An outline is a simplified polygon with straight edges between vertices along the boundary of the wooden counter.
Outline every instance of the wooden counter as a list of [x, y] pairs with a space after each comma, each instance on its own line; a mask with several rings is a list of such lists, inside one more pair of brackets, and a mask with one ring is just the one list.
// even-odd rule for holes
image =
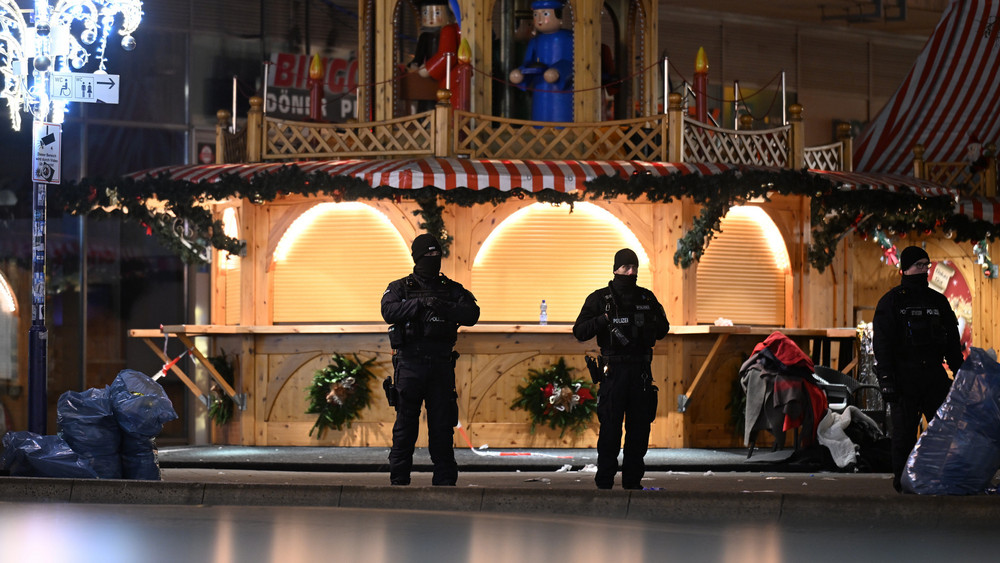
[[[380, 389], [372, 389], [376, 399], [360, 420], [347, 429], [325, 433], [322, 441], [308, 435], [316, 417], [306, 414], [306, 391], [315, 372], [328, 364], [333, 353], [376, 359], [374, 370], [379, 380], [391, 374], [391, 355], [384, 323], [344, 325], [287, 325], [265, 326], [171, 325], [158, 330], [130, 330], [131, 337], [141, 338], [166, 364], [171, 360], [161, 353], [163, 337], [178, 338], [203, 365], [209, 365], [203, 353], [194, 347], [193, 337], [210, 337], [211, 355], [223, 350], [238, 357], [235, 385], [222, 387], [246, 407], [216, 435], [225, 443], [266, 446], [291, 445], [390, 446], [394, 412], [384, 401]], [[776, 329], [788, 335], [819, 363], [842, 368], [853, 356], [854, 328], [789, 329], [740, 325], [725, 327], [702, 325], [672, 327], [669, 335], [654, 348], [653, 374], [660, 391], [660, 404], [649, 442], [651, 447], [742, 447], [731, 423], [730, 403], [738, 370], [755, 345]], [[595, 340], [580, 343], [571, 335], [571, 324], [531, 325], [485, 324], [460, 329], [456, 350], [461, 354], [456, 367], [460, 420], [475, 448], [487, 443], [491, 448], [596, 447], [596, 422], [584, 433], [559, 436], [559, 431], [538, 427], [532, 433], [526, 412], [509, 408], [516, 398], [516, 389], [530, 369], [543, 369], [563, 356], [579, 378], [589, 378], [583, 355], [598, 353]], [[170, 368], [197, 395], [204, 393], [175, 365]], [[426, 446], [426, 429], [422, 428], [418, 445]], [[457, 431], [456, 446], [468, 446]], [[839, 351], [841, 358], [834, 358], [830, 350]]]

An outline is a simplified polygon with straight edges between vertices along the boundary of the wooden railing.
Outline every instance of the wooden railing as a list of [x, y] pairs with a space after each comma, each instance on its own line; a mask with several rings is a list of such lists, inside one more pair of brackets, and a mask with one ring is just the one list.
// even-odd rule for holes
[[779, 167], [787, 167], [789, 163], [789, 152], [791, 133], [791, 125], [760, 131], [742, 131], [722, 129], [685, 117], [684, 122], [684, 160], [691, 162], [719, 162], [739, 164], [752, 164]]
[[997, 193], [998, 162], [996, 156], [996, 144], [990, 142], [984, 146], [984, 157], [977, 167], [969, 162], [928, 162], [923, 160], [925, 148], [919, 144], [913, 147], [914, 157], [914, 175], [919, 178], [924, 179], [947, 186], [962, 188], [964, 193], [968, 195], [978, 195], [988, 197], [995, 197]]
[[457, 110], [454, 114], [454, 154], [474, 158], [544, 159], [563, 160], [625, 160], [658, 161], [666, 160], [667, 115], [663, 114], [645, 118], [594, 123], [566, 123], [554, 124], [487, 116]]
[[302, 159], [324, 159], [360, 157], [408, 157], [433, 155], [434, 138], [435, 130], [432, 126], [433, 110], [405, 117], [377, 123], [362, 123], [324, 124], [282, 120], [264, 117], [263, 147], [260, 156], [261, 160]]
[[836, 143], [806, 149], [803, 144], [802, 107], [791, 105], [789, 125], [761, 131], [724, 129], [703, 124], [685, 117], [679, 94], [670, 94], [667, 114], [622, 120], [591, 123], [550, 123], [511, 119], [452, 110], [448, 103], [440, 103], [431, 111], [380, 122], [358, 123], [322, 123], [284, 120], [264, 116], [262, 98], [251, 97], [246, 129], [235, 136], [228, 133], [229, 112], [219, 111], [217, 130], [217, 162], [222, 163], [238, 161], [254, 162], [293, 160], [359, 158], [445, 157], [568, 160], [626, 160], [682, 162], [718, 162], [791, 168], [850, 169], [850, 138], [846, 136]]

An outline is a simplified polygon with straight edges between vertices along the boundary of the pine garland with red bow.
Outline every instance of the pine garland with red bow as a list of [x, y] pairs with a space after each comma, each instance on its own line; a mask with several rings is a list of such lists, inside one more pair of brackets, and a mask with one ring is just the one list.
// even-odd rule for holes
[[569, 428], [578, 433], [584, 432], [589, 425], [597, 408], [596, 389], [594, 385], [582, 379], [573, 379], [570, 373], [576, 369], [566, 365], [565, 359], [561, 357], [557, 362], [542, 370], [531, 369], [524, 380], [525, 384], [517, 388], [518, 397], [511, 406], [512, 410], [520, 409], [528, 412], [531, 419], [531, 431], [534, 432], [536, 424], [546, 425], [553, 429], [559, 428], [561, 438]]

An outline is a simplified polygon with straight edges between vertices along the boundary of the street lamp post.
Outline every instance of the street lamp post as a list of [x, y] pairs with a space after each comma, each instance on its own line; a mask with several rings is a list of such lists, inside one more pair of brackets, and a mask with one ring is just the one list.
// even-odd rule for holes
[[142, 16], [142, 0], [58, 0], [53, 8], [48, 0], [34, 0], [32, 10], [23, 10], [12, 0], [0, 0], [0, 71], [3, 81], [0, 97], [8, 103], [13, 129], [21, 129], [20, 110], [28, 111], [33, 117], [32, 208], [32, 324], [29, 331], [28, 429], [39, 434], [45, 434], [47, 415], [47, 330], [45, 322], [46, 230], [46, 194], [48, 184], [60, 184], [61, 126], [69, 102], [117, 103], [117, 78], [107, 74], [105, 67], [108, 41], [114, 29], [122, 36], [121, 47], [128, 52], [135, 48], [135, 41], [131, 34], [137, 28]]

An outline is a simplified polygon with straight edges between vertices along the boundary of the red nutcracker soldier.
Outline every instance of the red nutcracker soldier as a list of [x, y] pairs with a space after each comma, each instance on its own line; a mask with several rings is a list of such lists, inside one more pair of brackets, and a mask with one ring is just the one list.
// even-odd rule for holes
[[[425, 0], [421, 5], [421, 23], [422, 31], [418, 39], [414, 57], [409, 66], [409, 70], [425, 78], [432, 78], [438, 81], [439, 88], [452, 90], [454, 86], [446, 83], [449, 67], [457, 64], [457, 52], [459, 45], [460, 33], [448, 4], [448, 0]], [[432, 110], [435, 102], [423, 100], [418, 103], [418, 111]]]

